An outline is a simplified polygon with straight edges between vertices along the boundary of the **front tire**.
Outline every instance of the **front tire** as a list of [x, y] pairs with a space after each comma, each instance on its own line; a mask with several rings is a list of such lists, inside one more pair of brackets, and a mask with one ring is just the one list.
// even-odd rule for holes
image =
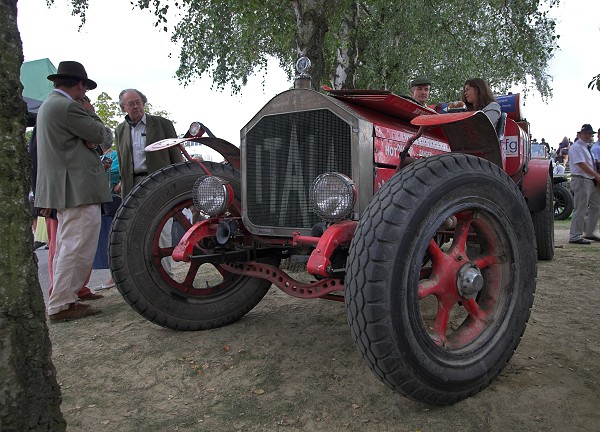
[[[110, 258], [111, 272], [119, 290], [131, 307], [153, 323], [175, 330], [202, 330], [226, 325], [239, 319], [260, 302], [272, 284], [265, 280], [228, 273], [221, 266], [209, 264], [177, 263], [173, 278], [166, 272], [161, 263], [162, 258], [171, 256], [173, 247], [161, 247], [158, 243], [162, 229], [171, 218], [177, 220], [187, 232], [192, 222], [184, 215], [193, 206], [192, 189], [195, 181], [204, 173], [198, 163], [186, 162], [165, 167], [149, 176], [131, 191], [115, 216], [110, 241]], [[229, 181], [233, 188], [235, 197], [240, 198], [241, 192], [239, 173], [230, 166], [211, 162], [202, 162], [213, 174]]]
[[525, 329], [533, 301], [536, 272], [535, 240], [530, 215], [522, 195], [512, 180], [496, 166], [485, 160], [466, 155], [449, 154], [428, 158], [411, 165], [390, 179], [376, 194], [361, 219], [351, 244], [347, 266], [346, 305], [352, 336], [362, 356], [376, 375], [392, 389], [415, 400], [437, 405], [452, 404], [477, 393], [493, 381], [511, 357]]
[[554, 220], [564, 220], [568, 218], [572, 213], [574, 209], [574, 205], [573, 198], [569, 190], [563, 186], [559, 185], [554, 185], [553, 193], [554, 203]]

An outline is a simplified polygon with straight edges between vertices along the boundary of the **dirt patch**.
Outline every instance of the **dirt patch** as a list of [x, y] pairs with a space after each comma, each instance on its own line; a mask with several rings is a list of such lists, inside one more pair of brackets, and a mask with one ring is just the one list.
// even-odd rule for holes
[[568, 221], [556, 225], [556, 256], [552, 262], [539, 262], [537, 291], [530, 321], [521, 344], [499, 379], [478, 395], [453, 406], [437, 408], [413, 402], [392, 392], [373, 375], [354, 348], [349, 332], [343, 303], [294, 299], [273, 288], [255, 309], [238, 322], [223, 328], [201, 332], [174, 332], [149, 323], [126, 304], [117, 290], [108, 291], [105, 298], [93, 303], [104, 311], [101, 315], [76, 322], [50, 325], [54, 361], [63, 395], [62, 409], [70, 431], [366, 431], [465, 431], [469, 430], [586, 431], [596, 429], [600, 421], [600, 337], [597, 327], [600, 319], [600, 244], [581, 246], [567, 244]]

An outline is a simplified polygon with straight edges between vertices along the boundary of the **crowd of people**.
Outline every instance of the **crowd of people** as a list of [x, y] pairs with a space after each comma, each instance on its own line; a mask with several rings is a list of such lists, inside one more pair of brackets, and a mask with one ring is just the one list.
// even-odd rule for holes
[[[92, 291], [87, 285], [93, 268], [108, 268], [107, 243], [113, 216], [123, 197], [150, 173], [172, 163], [183, 161], [181, 153], [173, 148], [147, 154], [144, 147], [165, 138], [177, 137], [172, 121], [145, 113], [146, 95], [135, 89], [124, 89], [119, 96], [119, 104], [126, 117], [116, 129], [113, 142], [112, 130], [104, 126], [86, 95], [87, 91], [96, 88], [97, 84], [89, 78], [83, 65], [73, 61], [65, 61], [60, 63], [56, 74], [48, 75], [55, 87], [39, 109], [35, 128], [30, 143], [30, 150], [34, 164], [33, 183], [33, 198], [35, 214], [45, 217], [48, 235], [48, 264], [50, 285], [47, 309], [50, 322], [63, 322], [95, 315], [101, 311], [85, 302], [104, 297], [96, 291], [113, 287], [115, 282], [110, 279]], [[170, 242], [170, 229], [165, 229], [160, 242]], [[171, 264], [165, 259], [163, 265], [169, 272]]]

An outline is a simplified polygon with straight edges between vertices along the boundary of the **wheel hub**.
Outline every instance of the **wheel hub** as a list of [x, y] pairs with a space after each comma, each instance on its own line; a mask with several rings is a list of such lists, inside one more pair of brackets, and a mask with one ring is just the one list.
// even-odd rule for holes
[[467, 299], [471, 299], [476, 297], [483, 287], [483, 277], [477, 265], [473, 263], [467, 263], [461, 267], [457, 274], [457, 288], [460, 296]]

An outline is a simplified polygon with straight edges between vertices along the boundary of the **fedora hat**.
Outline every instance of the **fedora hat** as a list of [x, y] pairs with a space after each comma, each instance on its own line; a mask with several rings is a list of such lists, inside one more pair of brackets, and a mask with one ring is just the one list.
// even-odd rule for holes
[[58, 69], [56, 74], [48, 75], [47, 80], [53, 81], [59, 78], [72, 78], [79, 79], [85, 81], [86, 85], [89, 90], [95, 89], [97, 86], [96, 82], [88, 78], [87, 74], [84, 67], [81, 63], [73, 61], [64, 61], [59, 63]]
[[591, 125], [589, 124], [583, 124], [580, 131], [578, 133], [586, 132], [594, 134], [595, 132]]

